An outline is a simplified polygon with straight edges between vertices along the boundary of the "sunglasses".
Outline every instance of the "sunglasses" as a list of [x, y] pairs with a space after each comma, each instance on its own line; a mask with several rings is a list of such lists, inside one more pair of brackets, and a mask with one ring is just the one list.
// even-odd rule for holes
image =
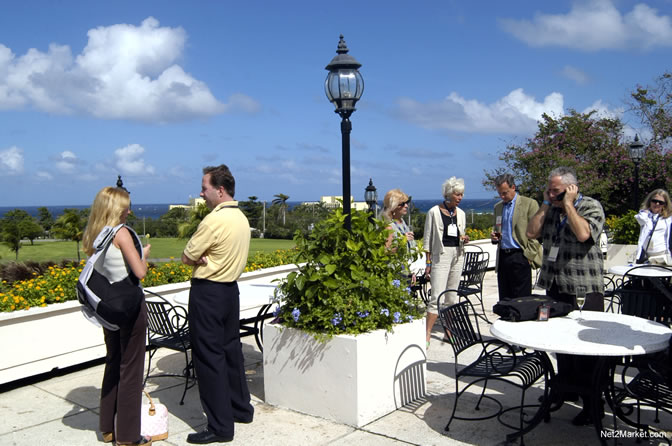
[[398, 205], [398, 207], [402, 207], [410, 204], [410, 200], [406, 200], [408, 201], [403, 202]]
[[650, 199], [651, 203], [661, 205], [665, 205], [666, 203], [667, 202], [655, 199]]

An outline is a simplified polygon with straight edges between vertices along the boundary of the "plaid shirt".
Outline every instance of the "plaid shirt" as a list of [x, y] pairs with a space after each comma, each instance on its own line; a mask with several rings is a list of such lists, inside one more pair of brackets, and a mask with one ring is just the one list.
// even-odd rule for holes
[[[546, 215], [542, 229], [543, 261], [538, 284], [541, 288], [549, 290], [555, 280], [560, 292], [575, 295], [575, 286], [582, 285], [587, 287], [590, 293], [603, 293], [603, 259], [599, 245], [599, 241], [605, 219], [604, 211], [598, 200], [584, 196], [575, 206], [579, 215], [587, 221], [590, 227], [590, 237], [584, 242], [579, 242], [571, 229], [568, 220], [562, 226], [561, 209], [553, 206]], [[548, 261], [548, 257], [556, 235], [559, 251], [555, 262]]]

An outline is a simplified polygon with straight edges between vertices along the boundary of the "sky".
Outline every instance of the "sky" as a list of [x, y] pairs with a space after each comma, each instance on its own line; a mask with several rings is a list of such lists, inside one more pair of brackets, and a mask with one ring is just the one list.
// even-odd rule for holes
[[441, 199], [441, 183], [451, 176], [465, 178], [465, 198], [492, 198], [496, 193], [482, 184], [485, 172], [503, 166], [498, 157], [509, 144], [519, 144], [533, 136], [542, 113], [558, 117], [573, 110], [620, 118], [626, 123], [624, 141], [645, 130], [639, 120], [628, 111], [627, 96], [639, 85], [652, 85], [657, 77], [672, 69], [672, 0], [483, 1], [371, 0], [343, 4], [319, 1], [203, 1], [151, 0], [81, 1], [27, 0], [0, 5], [0, 206], [88, 205], [101, 187], [114, 184], [120, 174], [135, 203], [184, 203], [199, 194], [203, 166], [227, 164], [236, 178], [236, 199], [272, 200], [275, 194], [289, 195], [289, 201], [317, 201], [321, 195], [342, 195], [340, 118], [324, 94], [325, 67], [334, 56], [342, 33], [352, 56], [360, 62], [365, 89], [351, 120], [351, 191], [359, 202], [371, 177], [381, 199], [386, 191], [395, 187], [418, 199]]

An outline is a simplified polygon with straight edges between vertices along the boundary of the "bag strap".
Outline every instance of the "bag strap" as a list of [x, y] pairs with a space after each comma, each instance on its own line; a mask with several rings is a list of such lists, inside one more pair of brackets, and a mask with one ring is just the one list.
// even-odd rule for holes
[[659, 214], [655, 221], [652, 229], [648, 235], [648, 240], [643, 252], [646, 253], [651, 242], [651, 239], [654, 232], [657, 224], [660, 218], [660, 216]]
[[149, 401], [150, 406], [149, 409], [149, 414], [150, 416], [154, 416], [156, 412], [155, 406], [152, 399], [149, 394], [148, 392], [143, 389], [143, 392]]

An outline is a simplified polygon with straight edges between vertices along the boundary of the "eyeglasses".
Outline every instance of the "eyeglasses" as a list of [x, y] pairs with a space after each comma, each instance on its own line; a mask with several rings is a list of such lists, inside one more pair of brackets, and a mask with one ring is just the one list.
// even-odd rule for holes
[[653, 204], [661, 205], [665, 205], [666, 203], [667, 202], [655, 199], [651, 199], [650, 202]]
[[402, 207], [410, 204], [410, 200], [406, 200], [408, 201], [403, 202], [398, 205], [398, 207]]

